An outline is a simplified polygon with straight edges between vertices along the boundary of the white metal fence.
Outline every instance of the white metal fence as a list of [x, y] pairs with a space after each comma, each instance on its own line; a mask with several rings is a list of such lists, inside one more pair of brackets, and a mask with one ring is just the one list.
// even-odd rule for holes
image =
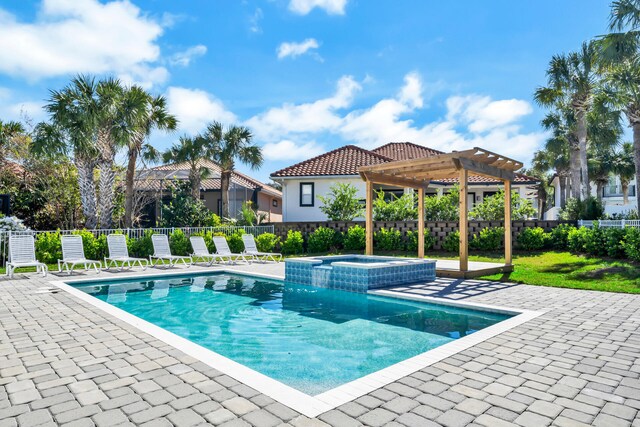
[[606, 228], [617, 228], [632, 227], [636, 227], [640, 228], [640, 220], [578, 220], [578, 226], [583, 227], [592, 228], [594, 225], [594, 223], [597, 223], [599, 227]]
[[274, 225], [265, 225], [263, 226], [229, 226], [207, 227], [180, 227], [158, 228], [141, 228], [119, 229], [68, 230], [49, 230], [35, 231], [31, 230], [23, 231], [0, 231], [0, 267], [5, 265], [8, 255], [8, 241], [10, 235], [21, 235], [28, 234], [32, 235], [37, 239], [38, 235], [45, 233], [59, 233], [62, 235], [66, 235], [81, 231], [87, 231], [93, 234], [97, 238], [103, 235], [107, 235], [115, 233], [120, 233], [134, 239], [142, 237], [147, 231], [151, 230], [155, 234], [164, 234], [169, 235], [176, 230], [181, 230], [188, 237], [194, 234], [204, 232], [222, 233], [226, 235], [230, 235], [239, 231], [256, 236], [266, 233], [274, 233]]

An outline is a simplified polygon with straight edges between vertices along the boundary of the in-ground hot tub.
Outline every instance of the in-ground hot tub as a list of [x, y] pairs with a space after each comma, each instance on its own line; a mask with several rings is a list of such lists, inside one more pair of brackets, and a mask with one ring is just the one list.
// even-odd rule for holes
[[291, 258], [285, 260], [285, 281], [298, 284], [357, 292], [366, 292], [371, 289], [417, 282], [435, 280], [435, 261], [431, 260], [415, 258], [399, 258], [379, 256], [357, 255], [339, 255], [304, 258]]

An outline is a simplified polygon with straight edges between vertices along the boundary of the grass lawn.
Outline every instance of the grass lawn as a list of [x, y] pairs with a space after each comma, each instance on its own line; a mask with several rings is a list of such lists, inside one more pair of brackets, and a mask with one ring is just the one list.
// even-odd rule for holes
[[[499, 274], [482, 277], [485, 279], [507, 281], [533, 285], [616, 292], [633, 293], [640, 293], [640, 266], [627, 261], [575, 254], [564, 252], [546, 251], [548, 252], [514, 252], [514, 272], [507, 274]], [[505, 262], [502, 254], [487, 253], [483, 254], [470, 253], [470, 261]], [[425, 257], [432, 258], [451, 259], [456, 257], [443, 252], [428, 252]]]

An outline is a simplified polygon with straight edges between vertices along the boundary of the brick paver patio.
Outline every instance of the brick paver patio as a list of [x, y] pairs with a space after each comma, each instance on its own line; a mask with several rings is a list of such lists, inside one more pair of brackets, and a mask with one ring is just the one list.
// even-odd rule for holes
[[[39, 288], [59, 279], [52, 275], [44, 279], [32, 274], [18, 276], [13, 280], [0, 278], [0, 426], [72, 425], [77, 426], [147, 425], [152, 426], [188, 426], [209, 424], [231, 426], [342, 426], [462, 426], [469, 425], [576, 426], [585, 425], [618, 426], [640, 425], [640, 296], [473, 281], [444, 280], [392, 290], [503, 306], [546, 311], [544, 315], [313, 419], [310, 419], [131, 326], [104, 313], [62, 291], [38, 293]], [[283, 264], [238, 267], [246, 270], [283, 275]], [[122, 277], [130, 273], [102, 273], [101, 277]], [[82, 277], [96, 277], [90, 273]]]

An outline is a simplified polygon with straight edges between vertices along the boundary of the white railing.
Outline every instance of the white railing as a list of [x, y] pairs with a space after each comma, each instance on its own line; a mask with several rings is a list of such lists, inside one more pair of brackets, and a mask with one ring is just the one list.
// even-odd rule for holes
[[578, 226], [583, 227], [592, 228], [594, 225], [594, 223], [597, 223], [599, 227], [606, 228], [615, 228], [636, 227], [640, 228], [640, 220], [578, 220]]
[[228, 226], [206, 227], [176, 227], [154, 228], [97, 229], [87, 230], [41, 230], [35, 231], [31, 230], [23, 231], [0, 231], [0, 267], [5, 265], [8, 254], [8, 241], [10, 235], [28, 234], [33, 235], [36, 239], [40, 234], [47, 233], [59, 233], [62, 235], [66, 235], [81, 231], [86, 231], [90, 232], [97, 238], [103, 235], [107, 235], [115, 233], [121, 233], [126, 235], [130, 238], [136, 239], [142, 237], [147, 231], [151, 230], [155, 234], [164, 234], [169, 235], [176, 230], [182, 230], [187, 237], [193, 234], [204, 232], [222, 233], [228, 236], [233, 234], [241, 230], [245, 233], [257, 236], [266, 233], [274, 233], [274, 225], [263, 225], [261, 226]]

